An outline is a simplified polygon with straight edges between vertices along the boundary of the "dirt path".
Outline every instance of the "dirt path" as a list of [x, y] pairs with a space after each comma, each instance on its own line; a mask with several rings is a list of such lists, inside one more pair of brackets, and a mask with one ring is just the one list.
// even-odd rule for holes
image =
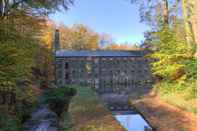
[[194, 116], [193, 114], [180, 110], [180, 109], [159, 100], [159, 98], [153, 97], [146, 97], [140, 100], [132, 101], [132, 103], [143, 115], [151, 124], [157, 131], [197, 131], [197, 116]]

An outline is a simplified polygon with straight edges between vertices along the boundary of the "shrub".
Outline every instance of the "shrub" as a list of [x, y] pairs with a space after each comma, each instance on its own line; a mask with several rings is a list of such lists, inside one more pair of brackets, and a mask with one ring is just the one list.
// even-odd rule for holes
[[43, 101], [44, 103], [49, 105], [50, 109], [57, 113], [59, 115], [61, 114], [64, 108], [67, 110], [68, 110], [69, 103], [71, 99], [76, 93], [76, 89], [75, 89], [71, 87], [65, 86], [60, 86], [62, 87], [52, 88], [51, 88], [46, 91], [43, 96]]

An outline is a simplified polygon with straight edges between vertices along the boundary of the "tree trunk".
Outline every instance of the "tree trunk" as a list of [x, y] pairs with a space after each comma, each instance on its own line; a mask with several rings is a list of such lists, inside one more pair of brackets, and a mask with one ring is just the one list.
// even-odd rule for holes
[[4, 14], [4, 8], [5, 4], [4, 0], [0, 0], [0, 16], [2, 17]]
[[182, 10], [184, 22], [184, 26], [186, 35], [186, 38], [189, 48], [193, 49], [192, 48], [193, 37], [192, 34], [191, 27], [188, 16], [189, 16], [188, 7], [188, 1], [186, 0], [182, 0]]
[[0, 17], [4, 17], [8, 15], [9, 14], [10, 6], [10, 1], [8, 0], [0, 0]]
[[168, 0], [162, 0], [163, 4], [163, 15], [164, 23], [165, 25], [169, 25], [169, 7]]
[[7, 16], [8, 16], [9, 12], [9, 7], [10, 1], [8, 0], [4, 0], [5, 4], [4, 9], [4, 14], [2, 15]]
[[192, 10], [192, 14], [191, 12], [192, 15], [190, 21], [192, 26], [192, 30], [194, 39], [194, 42], [197, 43], [197, 1], [195, 0], [191, 1], [193, 3], [191, 3], [193, 7]]

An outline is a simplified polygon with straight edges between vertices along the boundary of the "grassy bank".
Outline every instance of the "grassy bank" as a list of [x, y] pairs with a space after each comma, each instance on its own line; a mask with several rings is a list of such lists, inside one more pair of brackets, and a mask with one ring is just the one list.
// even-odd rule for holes
[[103, 106], [96, 93], [94, 92], [90, 89], [86, 87], [75, 87], [77, 90], [77, 94], [71, 101], [68, 114], [67, 112], [63, 113], [61, 122], [60, 123], [62, 127], [62, 131], [65, 130], [75, 131], [73, 130], [81, 131], [121, 131], [123, 130], [121, 126], [117, 123], [109, 111]]
[[156, 85], [155, 88], [155, 89], [159, 95], [161, 99], [162, 100], [172, 105], [179, 107], [179, 108], [184, 110], [195, 114], [196, 116], [197, 114], [197, 81], [196, 81], [192, 80], [194, 81], [189, 81], [183, 85], [177, 85], [177, 83], [169, 83], [165, 82]]

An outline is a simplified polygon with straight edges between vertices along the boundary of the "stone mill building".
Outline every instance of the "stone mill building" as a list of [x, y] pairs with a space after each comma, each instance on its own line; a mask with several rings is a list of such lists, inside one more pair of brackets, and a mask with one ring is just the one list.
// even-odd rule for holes
[[59, 85], [78, 85], [86, 87], [90, 87], [94, 89], [99, 92], [114, 92], [123, 93], [128, 92], [134, 89], [138, 89], [145, 86], [151, 86], [152, 80], [151, 74], [149, 68], [149, 60], [144, 57], [144, 51], [112, 51], [104, 50], [90, 51], [84, 50], [80, 51], [70, 50], [61, 50], [59, 44], [59, 36], [58, 31], [56, 31], [54, 48], [55, 47], [54, 53], [55, 51], [56, 83]]

